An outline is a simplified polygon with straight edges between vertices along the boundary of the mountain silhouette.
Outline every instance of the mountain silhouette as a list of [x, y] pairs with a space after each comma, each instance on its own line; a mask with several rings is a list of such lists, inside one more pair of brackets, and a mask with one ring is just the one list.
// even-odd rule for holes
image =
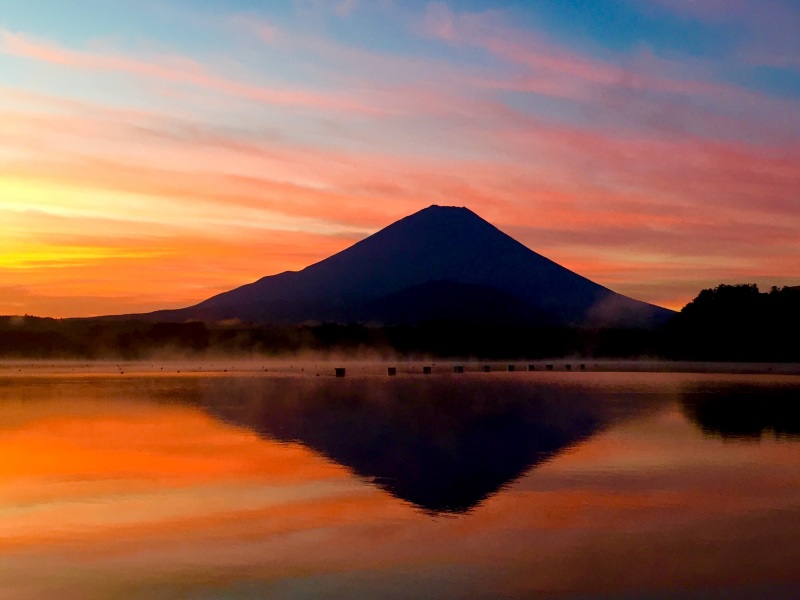
[[658, 326], [672, 315], [671, 311], [622, 296], [579, 275], [530, 250], [466, 208], [432, 206], [400, 220], [331, 257], [298, 271], [277, 274], [220, 294], [185, 309], [159, 311], [137, 317], [165, 321], [238, 319], [258, 323], [339, 322], [343, 323], [410, 324], [439, 319], [486, 323], [495, 321], [539, 325]]
[[252, 430], [264, 438], [285, 442], [297, 442], [343, 466], [388, 493], [431, 513], [463, 513], [472, 509], [538, 465], [620, 421], [657, 407], [664, 399], [555, 384], [530, 384], [512, 380], [443, 375], [430, 378], [395, 378], [356, 377], [345, 379], [288, 377], [280, 378], [210, 379], [202, 381], [197, 404], [216, 419]]

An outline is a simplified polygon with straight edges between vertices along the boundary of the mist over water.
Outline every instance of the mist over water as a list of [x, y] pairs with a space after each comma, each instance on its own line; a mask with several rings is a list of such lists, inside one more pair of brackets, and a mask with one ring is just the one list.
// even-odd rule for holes
[[220, 371], [187, 373], [185, 367], [136, 373], [40, 369], [35, 372], [0, 375], [0, 592], [2, 598], [175, 598], [498, 598], [608, 598], [791, 597], [800, 591], [797, 542], [800, 538], [800, 453], [798, 417], [800, 382], [795, 376], [582, 372], [453, 372], [451, 365], [437, 364], [432, 375], [423, 375], [417, 364], [402, 365], [397, 377], [388, 377], [383, 365], [348, 365], [347, 378], [337, 379], [314, 362], [271, 365], [266, 373], [252, 364], [215, 365]]

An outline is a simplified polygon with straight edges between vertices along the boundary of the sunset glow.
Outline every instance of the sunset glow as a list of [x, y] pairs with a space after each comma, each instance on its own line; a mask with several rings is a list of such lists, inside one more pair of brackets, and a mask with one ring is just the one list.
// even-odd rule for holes
[[624, 295], [678, 309], [703, 289], [723, 283], [800, 284], [800, 6], [791, 0], [702, 1], [680, 0], [619, 0], [596, 3], [555, 0], [535, 2], [344, 0], [114, 2], [30, 0], [3, 6], [0, 34], [0, 313], [64, 317], [145, 311], [189, 305], [255, 279], [317, 262], [404, 216], [432, 204], [466, 206], [540, 254]]

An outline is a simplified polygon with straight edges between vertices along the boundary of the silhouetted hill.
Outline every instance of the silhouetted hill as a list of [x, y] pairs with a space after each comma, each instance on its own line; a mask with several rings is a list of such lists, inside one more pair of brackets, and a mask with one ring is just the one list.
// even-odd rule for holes
[[587, 279], [528, 249], [466, 208], [432, 206], [400, 220], [337, 254], [297, 272], [283, 272], [225, 292], [189, 308], [136, 315], [149, 320], [167, 321], [239, 319], [256, 323], [346, 322], [359, 323], [414, 323], [443, 318], [475, 323], [518, 320], [525, 323], [589, 326], [649, 326], [662, 324], [673, 312], [622, 296]]

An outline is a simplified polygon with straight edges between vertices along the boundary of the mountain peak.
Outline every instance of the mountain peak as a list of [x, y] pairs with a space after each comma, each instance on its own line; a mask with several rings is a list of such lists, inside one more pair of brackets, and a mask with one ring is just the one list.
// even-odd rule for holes
[[444, 206], [436, 204], [432, 204], [426, 208], [419, 211], [416, 214], [428, 212], [437, 212], [441, 211], [450, 212], [454, 211], [465, 212], [472, 214], [476, 214], [472, 211], [465, 207], [451, 206]]
[[409, 216], [440, 216], [453, 218], [469, 216], [483, 221], [483, 219], [467, 207], [451, 206], [446, 206], [433, 204]]
[[444, 224], [448, 222], [472, 220], [490, 224], [475, 213], [466, 207], [448, 206], [433, 204], [410, 215], [397, 221], [395, 224], [401, 223], [407, 221], [413, 222], [424, 221], [431, 221]]
[[501, 243], [511, 242], [516, 245], [516, 241], [502, 233], [494, 226], [466, 207], [444, 206], [434, 204], [399, 220], [381, 230], [355, 246], [358, 247], [362, 242], [380, 240], [384, 243], [395, 243], [416, 246], [424, 244], [429, 257], [434, 253], [446, 252], [451, 253], [456, 251], [454, 245], [458, 245], [463, 252], [471, 253], [478, 246], [491, 240], [498, 242], [500, 238], [504, 238]]

